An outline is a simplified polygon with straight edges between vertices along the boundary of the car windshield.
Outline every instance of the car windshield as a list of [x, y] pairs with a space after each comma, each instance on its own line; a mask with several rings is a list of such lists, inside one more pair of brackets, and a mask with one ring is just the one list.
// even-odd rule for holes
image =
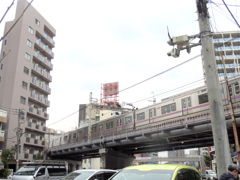
[[172, 176], [174, 172], [173, 170], [156, 170], [142, 171], [134, 169], [126, 169], [119, 172], [119, 173], [112, 178], [110, 179], [113, 180], [161, 180], [159, 179], [166, 180], [171, 180]]
[[79, 171], [77, 172], [73, 172], [67, 175], [60, 180], [85, 180], [89, 177], [95, 172], [93, 171]]
[[18, 170], [15, 174], [16, 175], [34, 175], [36, 170], [39, 168], [31, 167], [26, 167], [28, 166], [24, 167], [23, 167]]

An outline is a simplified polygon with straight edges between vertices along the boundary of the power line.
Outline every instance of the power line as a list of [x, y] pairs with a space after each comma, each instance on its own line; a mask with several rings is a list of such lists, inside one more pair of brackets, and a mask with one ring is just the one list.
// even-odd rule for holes
[[8, 12], [9, 10], [13, 5], [15, 0], [13, 0], [11, 4], [7, 9], [0, 21], [0, 25], [2, 21]]
[[17, 23], [24, 14], [25, 12], [32, 3], [34, 0], [32, 0], [28, 5], [23, 11], [22, 13], [19, 17], [11, 27], [6, 33], [0, 40], [0, 42], [6, 37]]
[[222, 0], [225, 6], [231, 15], [234, 20], [240, 29], [240, 26], [235, 18], [230, 10], [226, 4], [224, 0]]
[[85, 108], [87, 107], [85, 107], [81, 109], [76, 111], [76, 112], [73, 113], [55, 122], [47, 126], [50, 126], [59, 122], [75, 114], [81, 110]]
[[129, 89], [136, 86], [149, 80], [165, 73], [178, 67], [186, 63], [191, 61], [200, 56], [202, 56], [200, 55], [202, 54], [198, 55], [190, 59], [179, 64], [168, 69], [153, 76], [144, 80], [129, 87], [119, 91], [119, 93]]

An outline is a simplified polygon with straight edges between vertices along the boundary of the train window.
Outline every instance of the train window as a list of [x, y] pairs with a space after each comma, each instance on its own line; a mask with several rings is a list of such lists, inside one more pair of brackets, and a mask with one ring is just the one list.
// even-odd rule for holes
[[121, 119], [117, 119], [117, 126], [121, 126]]
[[232, 85], [229, 85], [228, 87], [229, 89], [229, 93], [231, 97], [233, 94], [233, 92]]
[[76, 133], [73, 133], [73, 138], [76, 138]]
[[173, 104], [166, 105], [161, 107], [162, 114], [166, 114], [171, 112], [176, 111], [176, 103], [171, 103]]
[[183, 109], [191, 107], [191, 97], [186, 97], [188, 98], [184, 98], [180, 101], [182, 101], [182, 107]]
[[199, 104], [207, 103], [208, 101], [208, 94], [203, 94], [198, 96], [199, 102]]
[[64, 141], [68, 140], [68, 136], [64, 136]]
[[99, 127], [99, 131], [102, 131], [103, 129], [103, 124], [100, 124]]
[[156, 116], [156, 108], [151, 108], [153, 109], [149, 109], [149, 116], [150, 118]]
[[78, 133], [78, 137], [81, 137], [82, 135], [82, 131], [79, 131]]
[[145, 118], [145, 113], [143, 112], [138, 114], [137, 115], [137, 121], [144, 120]]
[[125, 124], [128, 124], [132, 122], [132, 116], [127, 116], [129, 117], [125, 117]]
[[106, 123], [106, 129], [114, 128], [113, 127], [113, 122], [110, 122]]
[[96, 128], [97, 127], [92, 127], [92, 133], [95, 133], [97, 131]]
[[235, 85], [235, 94], [239, 94], [240, 93], [239, 84], [237, 82]]

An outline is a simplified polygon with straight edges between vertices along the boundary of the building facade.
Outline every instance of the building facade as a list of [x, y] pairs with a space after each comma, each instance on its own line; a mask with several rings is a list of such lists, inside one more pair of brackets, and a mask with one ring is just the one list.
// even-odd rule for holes
[[[17, 143], [16, 132], [17, 128], [20, 128], [19, 152], [18, 157], [20, 165], [22, 161], [28, 161], [34, 159], [37, 155], [42, 154], [46, 143], [44, 138], [46, 131], [46, 121], [50, 118], [47, 112], [47, 108], [51, 105], [47, 97], [51, 94], [51, 90], [49, 86], [52, 80], [50, 73], [53, 69], [52, 60], [54, 58], [53, 49], [55, 45], [53, 38], [57, 32], [38, 11], [31, 5], [27, 9], [24, 14], [14, 26], [14, 24], [29, 4], [27, 0], [18, 0], [15, 17], [14, 21], [6, 22], [5, 26], [4, 35], [9, 31], [2, 41], [0, 69], [0, 106], [6, 108], [8, 112], [7, 123], [3, 124], [2, 128], [5, 132], [5, 141], [0, 144], [0, 149], [10, 148], [15, 147]], [[23, 112], [20, 117], [18, 112]]]
[[225, 65], [226, 72], [228, 77], [231, 77], [236, 75], [240, 73], [240, 32], [234, 31], [228, 31], [226, 32], [222, 32], [214, 33], [213, 38], [213, 42], [215, 50], [216, 62], [218, 70], [218, 75], [220, 80], [224, 80], [224, 63]]

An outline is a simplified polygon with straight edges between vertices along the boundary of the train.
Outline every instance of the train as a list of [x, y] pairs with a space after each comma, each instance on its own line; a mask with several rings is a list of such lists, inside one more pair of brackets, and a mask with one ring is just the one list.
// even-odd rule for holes
[[[76, 143], [87, 142], [90, 137], [92, 140], [97, 139], [115, 134], [119, 134], [124, 133], [131, 131], [135, 131], [149, 126], [162, 126], [166, 124], [173, 123], [183, 123], [183, 121], [193, 118], [197, 116], [200, 116], [204, 113], [210, 113], [209, 107], [207, 87], [206, 86], [202, 86], [185, 92], [177, 94], [167, 98], [163, 99], [159, 102], [149, 106], [142, 108], [137, 109], [133, 109], [132, 111], [121, 114], [96, 123], [92, 124], [91, 129], [91, 133], [89, 136], [88, 127], [79, 128], [75, 130], [67, 132], [57, 136], [50, 141], [50, 147], [62, 145], [67, 144]], [[229, 94], [234, 106], [240, 106], [240, 90], [239, 86], [240, 80], [240, 75], [228, 79], [226, 82], [226, 80], [220, 81], [220, 89], [224, 110], [229, 109]]]

